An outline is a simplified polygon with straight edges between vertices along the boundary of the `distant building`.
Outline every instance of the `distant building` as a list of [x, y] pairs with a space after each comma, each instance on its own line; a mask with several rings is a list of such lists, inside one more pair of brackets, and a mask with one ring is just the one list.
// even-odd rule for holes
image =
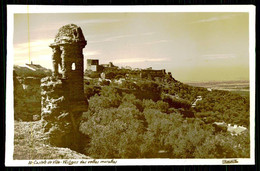
[[232, 126], [231, 124], [227, 124], [224, 122], [214, 122], [213, 125], [215, 127], [216, 131], [220, 131], [222, 130], [227, 131], [231, 133], [231, 135], [239, 135], [243, 132], [247, 130], [247, 128], [242, 126], [234, 125]]
[[107, 63], [109, 64], [101, 64], [102, 67], [107, 68], [115, 67], [112, 62]]
[[151, 67], [149, 69], [145, 69], [141, 70], [140, 75], [141, 78], [150, 78], [148, 77], [152, 78], [159, 77], [164, 77], [166, 75], [166, 71], [165, 69], [159, 70], [152, 70]]
[[49, 70], [45, 68], [38, 64], [33, 64], [32, 60], [30, 64], [27, 64], [26, 62], [25, 67], [27, 68], [34, 71], [38, 71], [40, 70], [43, 71], [41, 70], [45, 71], [49, 71]]
[[234, 125], [234, 126], [229, 125], [227, 131], [231, 132], [231, 135], [239, 135], [246, 130], [248, 129], [246, 127]]
[[98, 72], [102, 72], [105, 68], [118, 68], [118, 67], [114, 65], [112, 64], [114, 63], [110, 62], [107, 64], [99, 64], [99, 60], [97, 59], [87, 59], [87, 70]]
[[99, 60], [97, 59], [87, 59], [87, 70], [95, 71], [99, 71]]

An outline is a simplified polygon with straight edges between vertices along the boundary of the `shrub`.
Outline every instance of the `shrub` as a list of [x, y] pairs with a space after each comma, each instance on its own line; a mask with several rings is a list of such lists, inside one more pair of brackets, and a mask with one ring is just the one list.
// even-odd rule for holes
[[130, 89], [133, 90], [139, 90], [139, 87], [132, 81], [131, 81], [125, 80], [127, 81], [122, 81], [121, 87], [124, 88]]
[[167, 103], [168, 103], [170, 107], [177, 108], [181, 108], [188, 109], [192, 106], [191, 105], [190, 101], [184, 100], [186, 99], [178, 98], [164, 94], [162, 96], [162, 100]]
[[[83, 114], [80, 130], [84, 135], [88, 135], [90, 139], [90, 143], [85, 145], [85, 150], [87, 154], [93, 157], [104, 158], [156, 158], [160, 157], [159, 151], [165, 151], [164, 157], [171, 158], [199, 158], [248, 157], [250, 149], [249, 132], [243, 134], [239, 136], [232, 136], [227, 133], [222, 133], [215, 132], [211, 123], [215, 121], [224, 121], [228, 123], [249, 124], [249, 102], [245, 99], [227, 92], [221, 91], [213, 91], [209, 93], [206, 89], [188, 86], [177, 81], [164, 83], [155, 82], [143, 79], [135, 82], [127, 80], [120, 85], [124, 88], [116, 88], [112, 86], [103, 86], [99, 93], [90, 92], [89, 107], [89, 111]], [[191, 108], [191, 103], [198, 95], [202, 96], [204, 100], [198, 102], [195, 108]], [[121, 77], [120, 74], [126, 74], [116, 70], [115, 74], [117, 78]], [[194, 111], [196, 118], [187, 118], [194, 117]], [[161, 94], [161, 89], [165, 91]]]
[[124, 78], [124, 76], [122, 75], [118, 75], [114, 78], [117, 79]]
[[159, 100], [156, 102], [154, 102], [154, 101], [150, 99], [148, 100], [149, 99], [144, 99], [143, 101], [143, 105], [144, 109], [156, 109], [164, 113], [167, 113], [168, 112], [169, 104], [160, 100]]
[[104, 109], [94, 112], [87, 112], [84, 117], [87, 118], [80, 126], [80, 131], [85, 134], [89, 136], [91, 140], [89, 146], [85, 149], [87, 154], [89, 154], [94, 157], [107, 158], [133, 158], [140, 157], [140, 146], [143, 142], [143, 133], [144, 129], [143, 124], [134, 116], [141, 115], [137, 109], [129, 107], [125, 108], [121, 107], [123, 108], [117, 109], [114, 108]]
[[239, 136], [232, 136], [228, 133], [223, 133], [223, 132], [216, 135], [206, 137], [205, 141], [201, 145], [196, 147], [196, 149], [194, 153], [194, 157], [199, 158], [249, 158], [250, 156], [250, 145], [249, 140], [250, 140], [249, 136], [249, 132], [246, 132]]
[[89, 77], [92, 78], [99, 78], [100, 77], [100, 73], [99, 72], [89, 71], [85, 71], [85, 74], [84, 75]]
[[110, 85], [110, 81], [104, 80], [102, 80], [100, 84], [102, 86], [109, 86]]
[[162, 90], [161, 87], [156, 82], [148, 80], [143, 80], [145, 81], [139, 81], [136, 83], [137, 85], [140, 89], [140, 90], [145, 91], [150, 91], [156, 93], [162, 92], [160, 91]]
[[143, 112], [144, 109], [143, 104], [141, 100], [137, 99], [136, 98], [133, 94], [124, 94], [122, 100], [124, 103], [128, 102], [128, 103], [133, 105], [141, 112]]
[[101, 88], [101, 87], [90, 85], [86, 86], [84, 88], [84, 93], [85, 95], [88, 99], [96, 94], [100, 94]]
[[185, 122], [178, 127], [174, 127], [176, 128], [171, 130], [170, 131], [165, 141], [165, 144], [171, 152], [171, 157], [174, 158], [194, 158], [194, 152], [197, 146], [199, 146], [204, 142], [206, 137], [212, 134], [212, 132], [208, 130], [203, 129], [203, 127], [201, 126], [199, 121], [192, 119], [191, 119], [189, 123]]

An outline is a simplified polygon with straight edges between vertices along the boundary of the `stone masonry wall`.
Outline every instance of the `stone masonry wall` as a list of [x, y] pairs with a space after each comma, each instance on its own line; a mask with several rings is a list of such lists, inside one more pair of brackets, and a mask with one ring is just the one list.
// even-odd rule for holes
[[41, 80], [42, 110], [41, 114], [44, 130], [49, 136], [50, 143], [56, 146], [64, 147], [68, 147], [75, 150], [80, 151], [81, 147], [81, 143], [76, 141], [79, 141], [79, 137], [84, 137], [78, 130], [80, 120], [82, 112], [87, 110], [87, 103], [74, 103], [69, 101], [66, 95], [64, 86], [67, 84], [62, 81], [63, 80], [56, 77], [46, 77]]

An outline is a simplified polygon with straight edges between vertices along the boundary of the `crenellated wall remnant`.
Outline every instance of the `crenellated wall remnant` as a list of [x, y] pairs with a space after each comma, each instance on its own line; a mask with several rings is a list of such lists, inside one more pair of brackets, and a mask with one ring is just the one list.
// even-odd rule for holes
[[161, 78], [165, 76], [166, 75], [166, 71], [165, 69], [159, 70], [146, 69], [142, 69], [140, 73], [140, 77], [143, 78], [150, 78], [148, 77], [152, 78], [157, 77], [161, 77]]
[[[42, 110], [41, 114], [44, 124], [45, 131], [49, 134], [51, 143], [52, 143], [58, 146], [63, 146], [70, 147], [77, 150], [77, 144], [81, 144], [76, 142], [79, 136], [78, 127], [82, 112], [87, 111], [88, 107], [87, 100], [84, 96], [83, 72], [83, 49], [87, 43], [82, 32], [81, 28], [74, 24], [70, 24], [64, 26], [59, 29], [54, 41], [50, 46], [53, 50], [52, 60], [53, 64], [53, 73], [51, 77], [46, 77], [41, 80]], [[61, 70], [59, 74], [59, 66]]]

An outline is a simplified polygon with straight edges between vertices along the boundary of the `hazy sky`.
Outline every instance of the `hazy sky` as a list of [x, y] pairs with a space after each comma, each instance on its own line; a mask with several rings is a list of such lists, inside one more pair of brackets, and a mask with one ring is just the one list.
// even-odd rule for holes
[[18, 65], [23, 65], [31, 60], [36, 63], [48, 68], [52, 68], [51, 60], [52, 50], [48, 45], [53, 42], [59, 28], [67, 24], [73, 23], [81, 27], [84, 35], [88, 43], [84, 50], [84, 55], [85, 59], [99, 59], [101, 63], [113, 62], [116, 66], [130, 66], [133, 68], [144, 68], [151, 67], [154, 69], [165, 69], [171, 72], [174, 78], [183, 82], [192, 81], [249, 80], [249, 17], [248, 13], [225, 13], [220, 13], [96, 13], [46, 14], [14, 14], [14, 63]]

